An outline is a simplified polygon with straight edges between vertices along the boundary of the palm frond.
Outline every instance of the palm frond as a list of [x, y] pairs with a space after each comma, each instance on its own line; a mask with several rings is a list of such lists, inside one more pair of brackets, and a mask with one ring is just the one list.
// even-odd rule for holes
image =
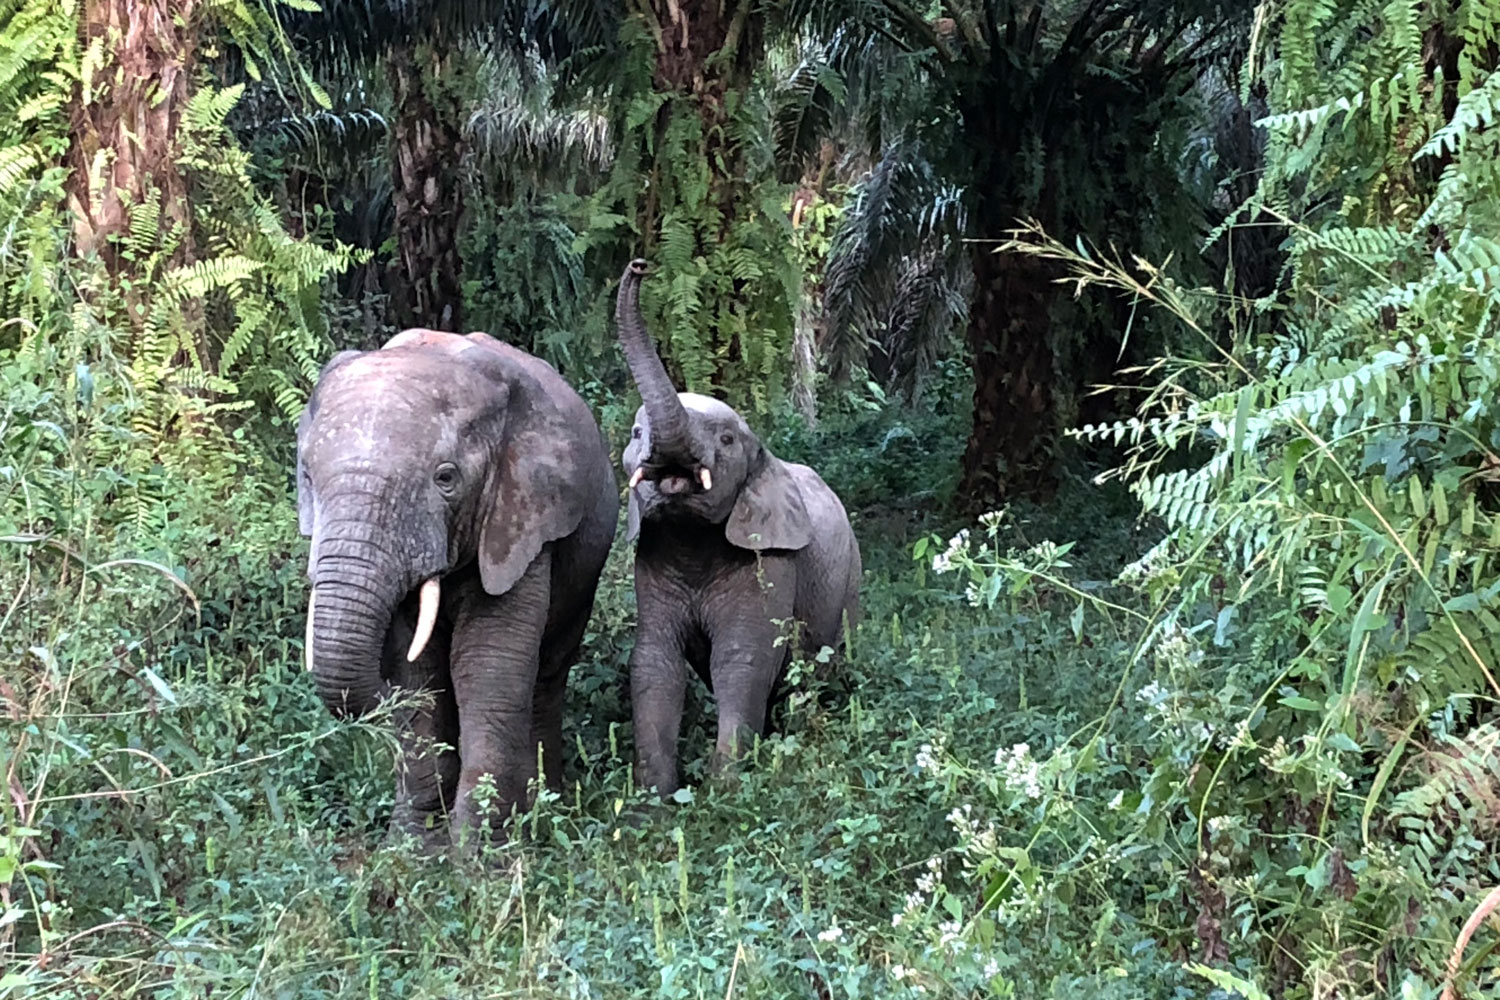
[[601, 177], [614, 157], [615, 139], [608, 114], [601, 102], [591, 101], [560, 107], [554, 92], [555, 77], [536, 50], [519, 54], [505, 50], [492, 50], [485, 55], [481, 75], [481, 95], [466, 124], [467, 137], [481, 160], [481, 169], [501, 173], [512, 179], [521, 175], [538, 182], [547, 179], [557, 182], [585, 173]]
[[851, 194], [851, 204], [833, 238], [825, 284], [826, 327], [824, 348], [835, 378], [845, 377], [852, 367], [869, 360], [872, 372], [889, 386], [909, 392], [951, 340], [952, 333], [966, 317], [972, 276], [960, 241], [967, 224], [963, 191], [940, 177], [919, 143], [900, 143], [889, 148]]

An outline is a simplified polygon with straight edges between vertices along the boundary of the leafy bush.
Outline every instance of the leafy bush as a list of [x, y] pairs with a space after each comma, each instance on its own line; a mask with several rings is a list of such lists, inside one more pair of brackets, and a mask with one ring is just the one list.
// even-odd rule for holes
[[[1094, 615], [1131, 623], [1137, 637], [1119, 683], [1119, 714], [1155, 721], [1155, 732], [1126, 736], [1141, 721], [1111, 716], [1025, 773], [1068, 777], [1040, 787], [1034, 844], [1060, 839], [1076, 846], [1101, 829], [1109, 847], [1134, 849], [1102, 866], [1106, 883], [1140, 889], [1139, 861], [1170, 875], [1194, 908], [1196, 947], [1205, 963], [1232, 962], [1276, 995], [1432, 994], [1452, 975], [1476, 975], [1486, 953], [1446, 974], [1451, 929], [1465, 920], [1496, 875], [1495, 609], [1500, 583], [1491, 557], [1500, 523], [1490, 483], [1500, 434], [1493, 416], [1500, 247], [1490, 239], [1500, 207], [1493, 114], [1495, 11], [1488, 5], [1394, 7], [1293, 3], [1262, 64], [1271, 107], [1267, 168], [1253, 197], [1227, 224], [1264, 209], [1287, 226], [1289, 255], [1283, 286], [1267, 299], [1226, 310], [1219, 296], [1182, 288], [1153, 265], [1066, 246], [1031, 227], [1007, 249], [1065, 265], [1073, 282], [1123, 291], [1169, 312], [1201, 337], [1211, 357], [1166, 359], [1138, 418], [1080, 429], [1080, 438], [1126, 445], [1127, 461], [1116, 471], [1166, 533], [1116, 579], [1139, 597], [1120, 602], [1068, 585], [1080, 640]], [[965, 570], [969, 595], [985, 604], [1056, 570], [1061, 549], [1002, 554], [993, 534], [937, 552], [938, 565]], [[978, 826], [979, 870], [1008, 873], [973, 915], [980, 925], [1031, 899], [1017, 859]], [[1097, 791], [1078, 809], [1073, 774], [1130, 757], [1149, 763], [1110, 800], [1129, 823], [1100, 818]], [[1247, 305], [1265, 318], [1224, 346], [1212, 331]]]

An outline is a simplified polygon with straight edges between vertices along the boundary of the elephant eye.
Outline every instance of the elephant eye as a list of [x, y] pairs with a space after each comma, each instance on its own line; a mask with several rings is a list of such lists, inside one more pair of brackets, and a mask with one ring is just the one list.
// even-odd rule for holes
[[720, 443], [725, 446], [730, 446], [734, 444], [735, 438], [733, 434], [727, 432], [720, 435]]
[[633, 427], [632, 432], [632, 439], [640, 440], [642, 433], [642, 428], [638, 425]]
[[433, 480], [440, 490], [449, 491], [457, 484], [459, 476], [457, 467], [451, 463], [443, 463], [437, 467], [433, 476]]

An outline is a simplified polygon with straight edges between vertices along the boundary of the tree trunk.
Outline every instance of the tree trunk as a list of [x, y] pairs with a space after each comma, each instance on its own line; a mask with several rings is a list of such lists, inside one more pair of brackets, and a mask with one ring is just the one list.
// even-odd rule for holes
[[401, 46], [390, 51], [387, 66], [397, 109], [392, 131], [393, 197], [402, 288], [398, 290], [396, 313], [400, 325], [462, 332], [461, 265], [458, 246], [463, 194], [459, 175], [464, 150], [456, 103], [443, 83], [441, 59], [426, 47], [412, 48]]
[[972, 428], [965, 453], [958, 500], [965, 512], [978, 513], [995, 508], [1011, 493], [1048, 493], [1056, 485], [1051, 472], [1059, 432], [1053, 389], [1056, 376], [1049, 337], [1052, 302], [1056, 294], [1055, 274], [1039, 259], [994, 253], [993, 246], [981, 243], [974, 247], [975, 286], [967, 337], [974, 373], [974, 400]]
[[[113, 277], [120, 275], [127, 263], [118, 240], [129, 232], [131, 211], [139, 206], [154, 206], [163, 240], [173, 241], [167, 267], [191, 261], [193, 254], [190, 211], [185, 180], [177, 162], [180, 121], [189, 98], [196, 39], [198, 0], [85, 0], [81, 28], [85, 50], [98, 43], [105, 62], [84, 79], [71, 107], [72, 140], [66, 160], [71, 170], [65, 189], [73, 220], [75, 252], [81, 257], [99, 256]], [[140, 322], [139, 292], [126, 298], [133, 321]]]
[[791, 400], [793, 406], [809, 427], [817, 427], [816, 379], [817, 375], [816, 340], [816, 323], [820, 313], [821, 297], [812, 293], [805, 278], [804, 284], [797, 302], [792, 350], [792, 377]]
[[[729, 242], [738, 207], [754, 203], [750, 196], [751, 183], [741, 150], [732, 142], [729, 117], [735, 94], [747, 89], [763, 45], [761, 15], [753, 13], [751, 0], [651, 0], [657, 51], [653, 81], [656, 92], [688, 98], [701, 121], [703, 141], [701, 155], [708, 182], [707, 204], [691, 207], [697, 237], [694, 256], [710, 257], [715, 248]], [[739, 323], [716, 320], [744, 310], [742, 282], [733, 281], [728, 295], [718, 295], [708, 309], [705, 349], [716, 359], [708, 380], [721, 389], [742, 357], [742, 347], [733, 331]], [[644, 206], [641, 231], [657, 237], [665, 209], [654, 187]], [[660, 180], [666, 173], [687, 176], [696, 164], [656, 162], [652, 174]], [[662, 106], [657, 122], [658, 141], [665, 131], [674, 108], [670, 100]]]

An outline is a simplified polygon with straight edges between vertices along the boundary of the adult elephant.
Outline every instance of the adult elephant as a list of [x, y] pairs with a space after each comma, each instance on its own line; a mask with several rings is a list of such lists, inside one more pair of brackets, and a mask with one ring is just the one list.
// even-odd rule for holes
[[638, 541], [634, 567], [639, 629], [630, 662], [638, 780], [666, 796], [678, 788], [677, 746], [689, 665], [707, 682], [718, 704], [718, 731], [712, 766], [716, 771], [739, 754], [749, 739], [763, 732], [772, 692], [796, 645], [780, 641], [784, 625], [796, 621], [803, 651], [839, 646], [844, 626], [857, 620], [861, 558], [850, 523], [839, 498], [811, 468], [775, 458], [733, 408], [706, 396], [676, 392], [651, 342], [639, 309], [639, 288], [647, 263], [636, 259], [623, 274], [615, 313], [621, 344], [642, 399], [622, 461], [628, 477], [628, 538]]
[[[415, 833], [431, 846], [442, 841], [444, 815], [460, 830], [486, 818], [498, 820], [524, 798], [542, 746], [546, 775], [555, 788], [560, 777], [562, 699], [616, 527], [619, 499], [605, 442], [589, 407], [550, 365], [487, 336], [409, 329], [374, 352], [341, 352], [326, 365], [299, 423], [297, 476], [300, 529], [311, 538], [307, 662], [323, 701], [337, 717], [361, 716], [395, 688], [428, 691], [431, 704], [405, 712], [392, 829]], [[474, 792], [486, 774], [495, 784], [488, 817], [482, 817]]]

